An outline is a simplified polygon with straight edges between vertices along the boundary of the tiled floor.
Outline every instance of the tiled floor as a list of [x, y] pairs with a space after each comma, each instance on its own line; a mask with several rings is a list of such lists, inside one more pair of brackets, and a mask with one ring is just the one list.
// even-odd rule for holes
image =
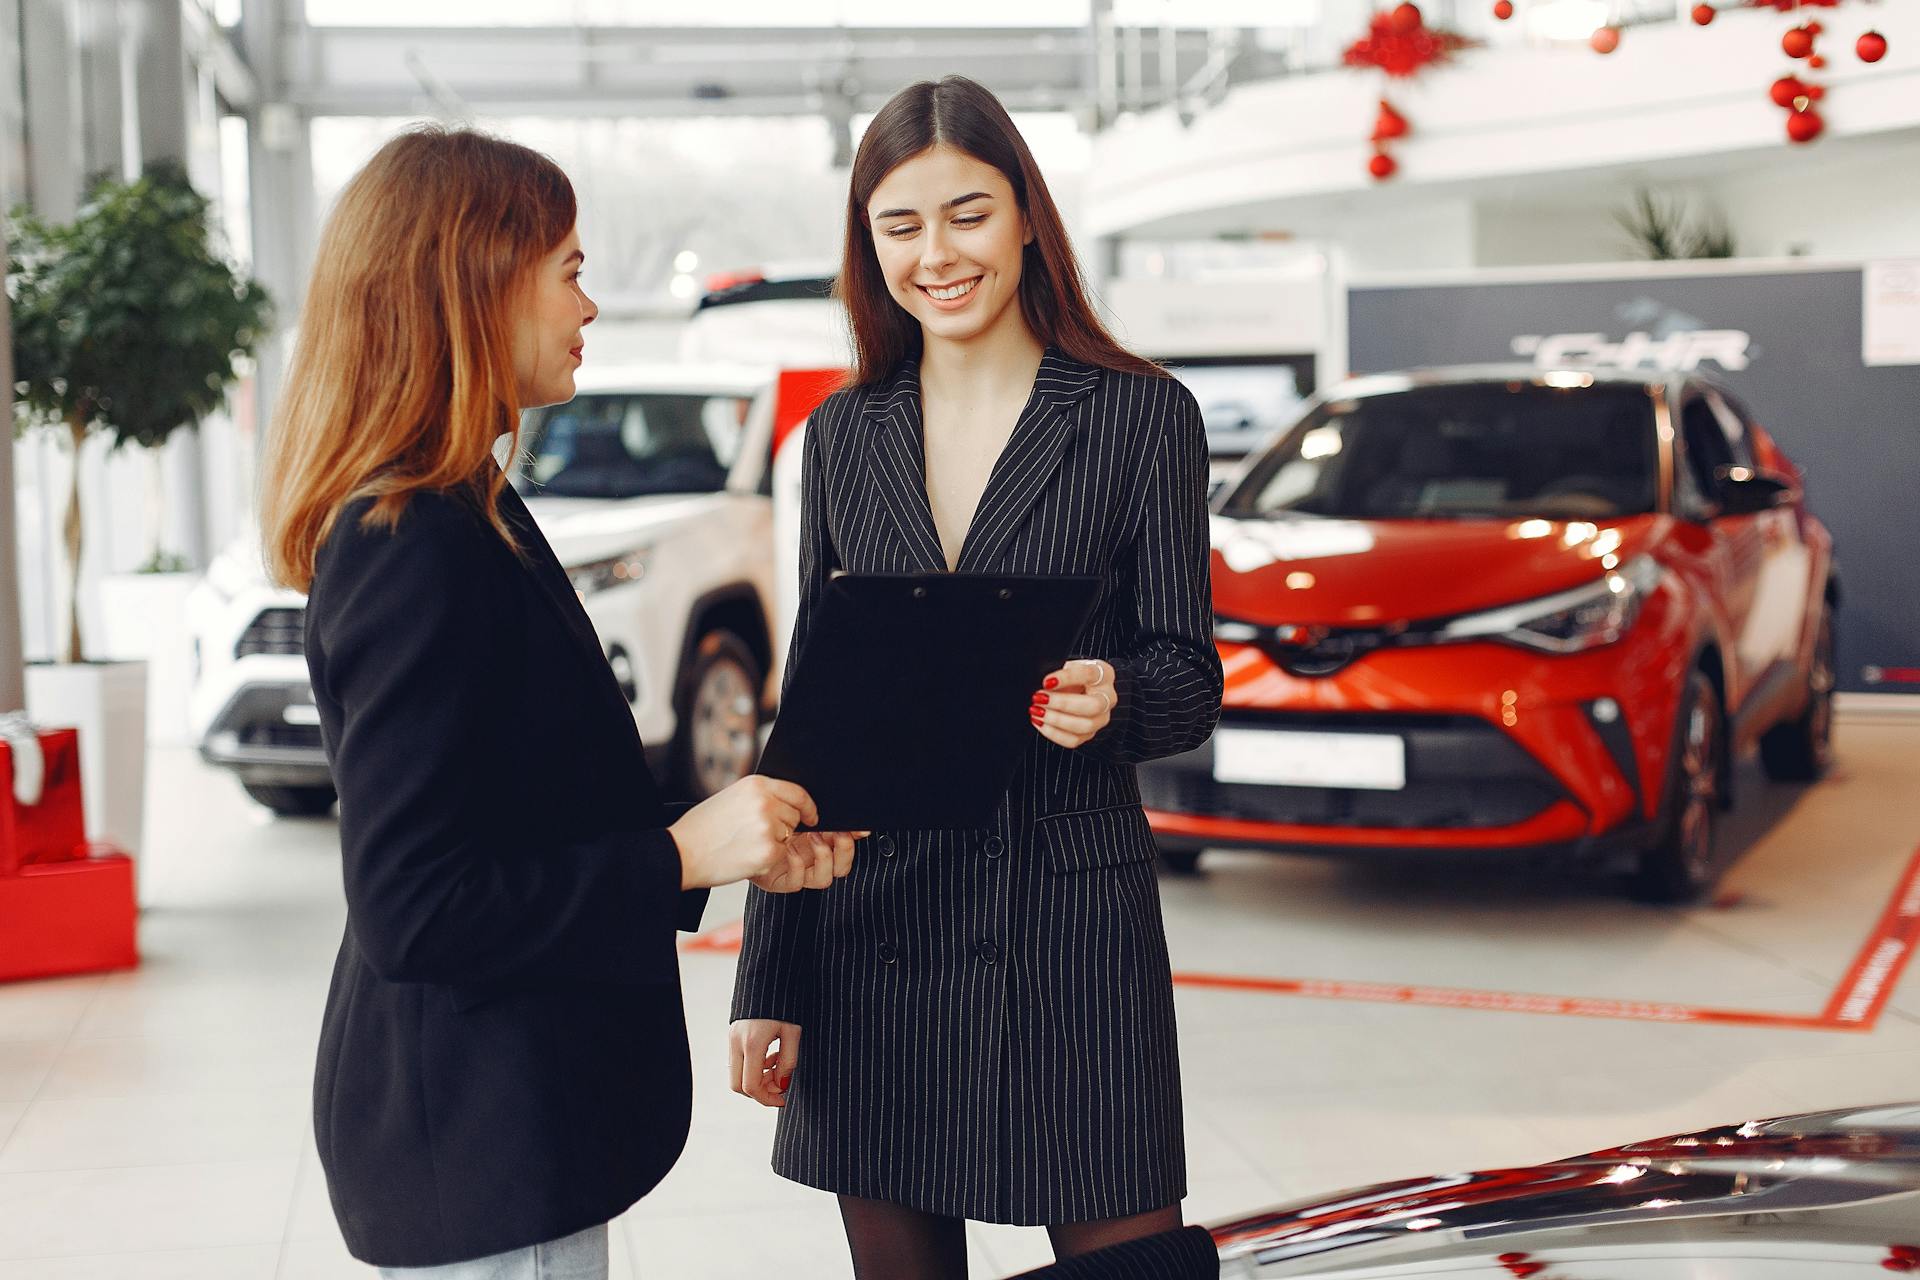
[[[0, 1280], [318, 1280], [371, 1274], [346, 1256], [334, 1228], [306, 1122], [313, 1042], [342, 916], [332, 824], [272, 822], [185, 752], [154, 757], [140, 971], [0, 987]], [[1908, 978], [1872, 1034], [1697, 1026], [1346, 1002], [1187, 988], [1179, 995], [1194, 1178], [1188, 1216], [1211, 1221], [1298, 1195], [1401, 1174], [1528, 1161], [1757, 1114], [1920, 1096], [1920, 979]], [[1651, 911], [1576, 880], [1211, 854], [1203, 876], [1163, 884], [1176, 967], [1185, 971], [1427, 984], [1814, 1013], [1826, 1001], [1920, 840], [1920, 722], [1848, 721], [1836, 778], [1807, 792], [1769, 786], [1750, 768], [1732, 841], [1745, 849], [1719, 909]], [[731, 956], [692, 952], [684, 966], [701, 1093], [691, 1145], [667, 1183], [617, 1224], [615, 1276], [681, 1280], [777, 1274], [790, 1280], [848, 1274], [832, 1202], [767, 1171], [771, 1116], [726, 1092], [720, 1078]], [[974, 1274], [1002, 1275], [1048, 1259], [1040, 1231], [974, 1227]], [[709, 922], [737, 916], [738, 891], [717, 895]]]

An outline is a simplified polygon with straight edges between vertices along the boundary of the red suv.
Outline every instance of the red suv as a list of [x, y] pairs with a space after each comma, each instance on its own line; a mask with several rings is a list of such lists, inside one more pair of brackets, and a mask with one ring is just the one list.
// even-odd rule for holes
[[1715, 822], [1731, 801], [1731, 762], [1755, 743], [1772, 778], [1814, 780], [1830, 763], [1837, 579], [1828, 530], [1804, 508], [1798, 471], [1731, 394], [1702, 379], [1473, 367], [1361, 378], [1333, 388], [1229, 483], [1214, 504], [1212, 566], [1217, 636], [1227, 675], [1223, 720], [1208, 745], [1141, 770], [1144, 801], [1168, 861], [1191, 869], [1202, 847], [1476, 852], [1578, 858], [1624, 865], [1640, 897], [1674, 902], [1698, 897], [1716, 878]]

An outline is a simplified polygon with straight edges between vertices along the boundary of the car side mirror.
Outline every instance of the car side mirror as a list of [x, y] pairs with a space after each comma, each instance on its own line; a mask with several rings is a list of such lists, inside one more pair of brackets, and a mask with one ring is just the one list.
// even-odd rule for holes
[[1756, 514], [1790, 503], [1798, 495], [1792, 483], [1781, 476], [1744, 467], [1722, 467], [1716, 471], [1716, 497], [1720, 514], [1733, 516]]

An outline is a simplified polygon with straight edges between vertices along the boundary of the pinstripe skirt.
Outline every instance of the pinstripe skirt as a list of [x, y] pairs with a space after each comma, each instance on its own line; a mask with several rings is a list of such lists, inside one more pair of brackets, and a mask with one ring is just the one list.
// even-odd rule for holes
[[851, 875], [821, 894], [799, 1065], [778, 1124], [773, 1168], [789, 1179], [818, 1188], [981, 1221], [1033, 1225], [1117, 1217], [1170, 1206], [1186, 1195], [1186, 1173], [1173, 994], [1150, 831], [1137, 803], [1015, 821], [1004, 812], [992, 830], [876, 832], [859, 851]]

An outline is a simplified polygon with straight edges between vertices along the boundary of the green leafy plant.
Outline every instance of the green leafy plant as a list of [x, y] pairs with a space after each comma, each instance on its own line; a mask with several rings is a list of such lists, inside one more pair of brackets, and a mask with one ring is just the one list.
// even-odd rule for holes
[[[178, 430], [196, 425], [222, 405], [227, 390], [271, 323], [271, 303], [262, 285], [239, 274], [209, 244], [207, 199], [193, 188], [178, 165], [155, 165], [134, 182], [98, 180], [71, 224], [48, 223], [22, 208], [10, 213], [6, 286], [12, 310], [16, 429], [59, 430], [74, 446], [73, 481], [64, 528], [72, 602], [66, 660], [83, 661], [78, 604], [82, 543], [80, 449], [95, 431], [111, 432], [115, 449], [128, 445], [157, 450]], [[165, 561], [156, 544], [154, 563]]]
[[1635, 250], [1650, 260], [1729, 258], [1736, 256], [1736, 239], [1722, 216], [1716, 212], [1703, 213], [1697, 221], [1691, 221], [1684, 199], [1677, 197], [1663, 200], [1647, 188], [1639, 188], [1630, 207], [1615, 214], [1615, 222], [1628, 234]]

